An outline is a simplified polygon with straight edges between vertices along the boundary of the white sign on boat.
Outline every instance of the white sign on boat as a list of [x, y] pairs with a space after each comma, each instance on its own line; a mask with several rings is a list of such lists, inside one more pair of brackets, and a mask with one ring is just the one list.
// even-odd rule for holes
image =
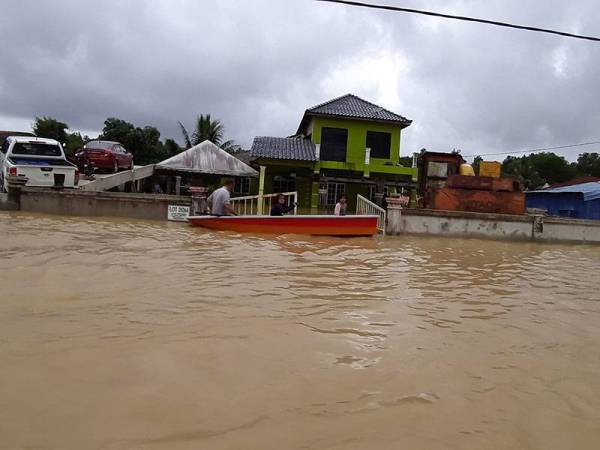
[[190, 207], [181, 205], [168, 205], [168, 217], [167, 217], [169, 221], [186, 221], [189, 216], [190, 212]]

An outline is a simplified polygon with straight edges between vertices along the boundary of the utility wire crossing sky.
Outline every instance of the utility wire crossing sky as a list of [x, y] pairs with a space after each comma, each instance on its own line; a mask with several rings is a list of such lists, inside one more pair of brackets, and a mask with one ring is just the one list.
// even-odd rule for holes
[[353, 1], [339, 0], [315, 0], [320, 2], [335, 3], [351, 6], [378, 9], [417, 14], [450, 19], [481, 23], [496, 26], [505, 27], [529, 31], [547, 33], [572, 38], [594, 41], [600, 42], [599, 37], [581, 35], [544, 28], [513, 24], [505, 22], [495, 21], [465, 16], [453, 15], [446, 14], [429, 11], [385, 5], [380, 5]]
[[499, 155], [507, 155], [514, 154], [531, 153], [536, 152], [553, 150], [569, 148], [592, 145], [596, 144], [600, 144], [600, 141], [592, 141], [588, 142], [572, 144], [557, 146], [540, 148], [524, 150], [512, 151], [491, 153], [477, 154], [463, 156], [466, 157], [486, 156]]

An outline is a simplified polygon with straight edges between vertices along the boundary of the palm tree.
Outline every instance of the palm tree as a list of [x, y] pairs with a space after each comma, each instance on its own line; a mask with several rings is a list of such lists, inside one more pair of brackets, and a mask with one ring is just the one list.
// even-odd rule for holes
[[204, 141], [209, 140], [224, 150], [230, 153], [234, 153], [239, 150], [239, 146], [235, 144], [233, 140], [223, 141], [224, 131], [224, 127], [220, 120], [211, 118], [210, 114], [205, 115], [201, 114], [196, 119], [195, 128], [194, 132], [190, 135], [184, 125], [178, 121], [185, 143], [187, 149]]

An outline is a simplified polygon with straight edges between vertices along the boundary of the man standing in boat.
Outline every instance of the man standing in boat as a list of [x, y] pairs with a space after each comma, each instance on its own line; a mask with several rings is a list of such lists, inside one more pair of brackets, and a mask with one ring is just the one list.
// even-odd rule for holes
[[211, 215], [219, 216], [230, 215], [237, 215], [231, 206], [230, 199], [230, 195], [234, 188], [234, 180], [228, 179], [221, 188], [217, 189], [208, 197], [207, 202]]

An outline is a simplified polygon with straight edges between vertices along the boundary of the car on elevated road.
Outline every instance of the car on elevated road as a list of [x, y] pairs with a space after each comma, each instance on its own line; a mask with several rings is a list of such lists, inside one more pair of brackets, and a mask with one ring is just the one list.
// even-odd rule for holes
[[113, 173], [123, 170], [131, 170], [134, 166], [133, 159], [133, 155], [129, 152], [118, 142], [111, 141], [93, 140], [84, 145], [84, 147], [78, 150], [75, 155], [76, 162], [81, 172], [85, 172], [85, 165], [92, 166], [95, 170]]

